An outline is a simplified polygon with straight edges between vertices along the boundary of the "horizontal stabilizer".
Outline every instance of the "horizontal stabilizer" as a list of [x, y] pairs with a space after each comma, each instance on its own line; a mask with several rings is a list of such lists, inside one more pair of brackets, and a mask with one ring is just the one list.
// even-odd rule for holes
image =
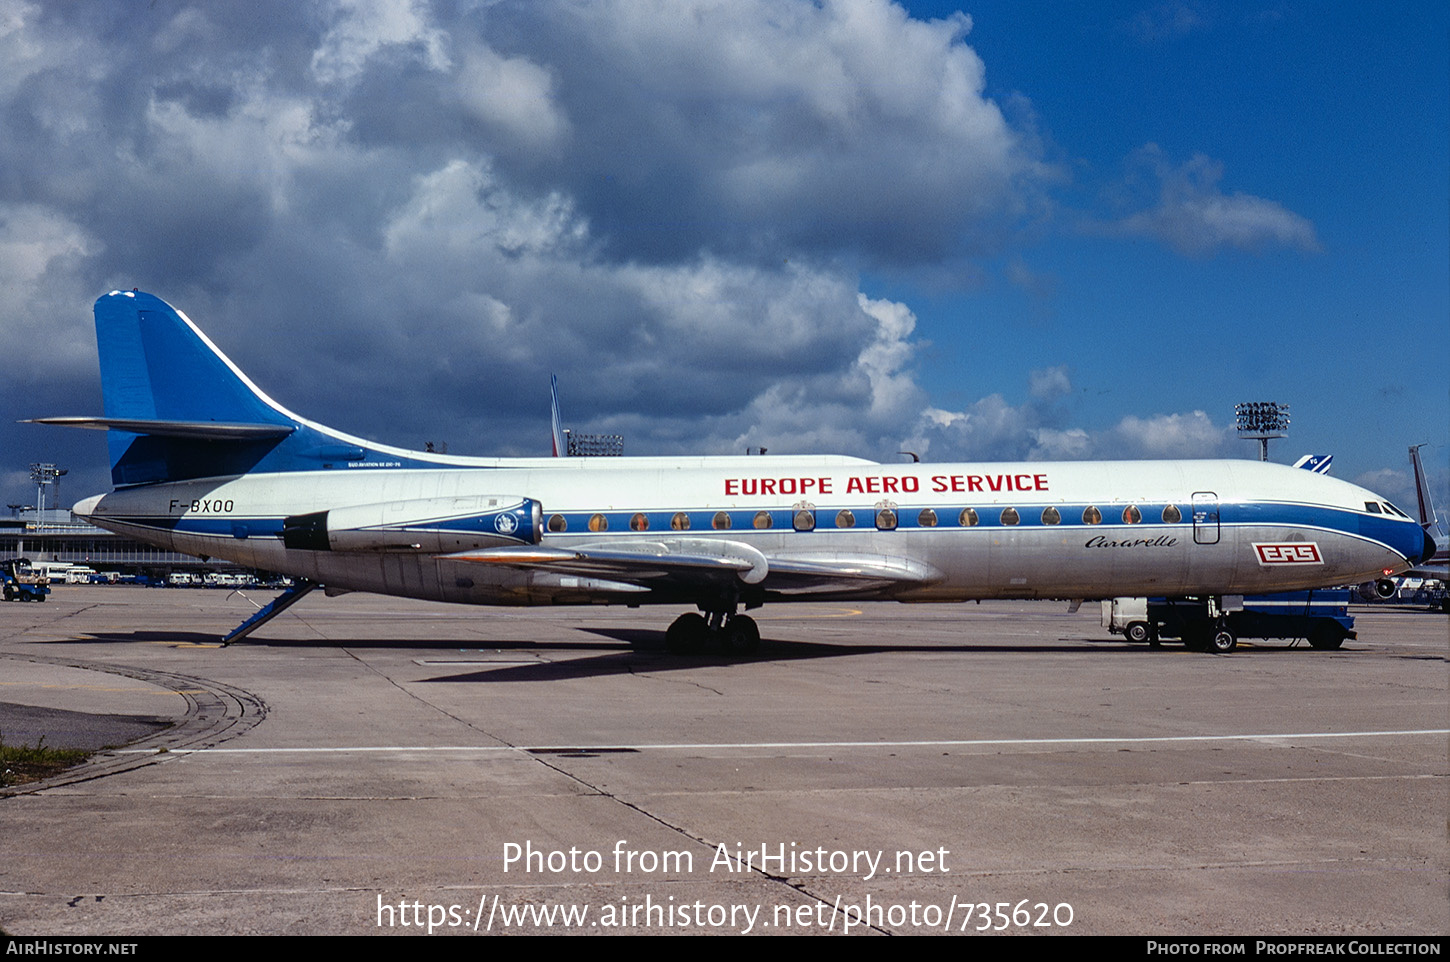
[[143, 436], [177, 437], [196, 440], [237, 441], [287, 437], [296, 430], [296, 426], [264, 423], [237, 423], [206, 421], [188, 421], [92, 417], [77, 417], [31, 418], [23, 422], [57, 426], [99, 430], [116, 430]]

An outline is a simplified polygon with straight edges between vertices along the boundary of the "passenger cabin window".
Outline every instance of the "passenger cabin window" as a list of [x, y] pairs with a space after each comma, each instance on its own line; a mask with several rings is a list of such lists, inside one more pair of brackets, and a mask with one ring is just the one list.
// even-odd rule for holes
[[1084, 523], [1090, 525], [1096, 525], [1102, 523], [1102, 515], [1099, 509], [1094, 506], [1089, 506], [1084, 509], [1082, 517]]
[[802, 509], [794, 512], [792, 521], [794, 529], [798, 531], [812, 531], [815, 526], [815, 518], [814, 511], [807, 509]]
[[716, 513], [712, 519], [712, 527], [716, 530], [726, 530], [731, 528], [731, 519], [728, 513], [722, 511]]
[[959, 515], [959, 524], [964, 527], [975, 526], [979, 524], [979, 520], [978, 513], [973, 508], [963, 508]]
[[1056, 525], [1060, 523], [1061, 519], [1060, 512], [1054, 506], [1048, 506], [1042, 513], [1041, 520], [1044, 525]]
[[1123, 523], [1128, 524], [1139, 524], [1142, 520], [1142, 514], [1136, 505], [1129, 505], [1124, 510], [1122, 516]]
[[917, 522], [918, 526], [923, 527], [935, 527], [938, 523], [938, 518], [936, 512], [932, 509], [928, 508], [920, 511], [918, 515]]
[[757, 529], [769, 529], [772, 525], [772, 518], [770, 512], [766, 511], [758, 511], [753, 518], [753, 526]]
[[836, 528], [853, 528], [856, 522], [853, 512], [848, 509], [842, 509], [836, 516]]
[[558, 514], [554, 514], [549, 517], [548, 528], [549, 532], [559, 533], [567, 531], [567, 522], [563, 515]]
[[897, 526], [898, 522], [896, 512], [888, 508], [879, 510], [876, 514], [876, 525], [879, 530], [894, 530]]
[[1182, 521], [1182, 513], [1174, 504], [1167, 504], [1162, 511], [1162, 519], [1164, 523], [1176, 524]]
[[689, 515], [683, 512], [676, 512], [671, 519], [671, 529], [679, 531], [690, 529], [690, 520]]
[[1007, 526], [1017, 525], [1020, 520], [1019, 514], [1015, 508], [1009, 507], [1002, 511], [1000, 519], [1001, 524]]
[[648, 518], [642, 513], [636, 513], [631, 517], [629, 526], [632, 531], [640, 532], [648, 530], [649, 526]]
[[596, 513], [589, 518], [588, 527], [591, 532], [602, 532], [608, 530], [608, 523], [606, 518], [601, 514]]

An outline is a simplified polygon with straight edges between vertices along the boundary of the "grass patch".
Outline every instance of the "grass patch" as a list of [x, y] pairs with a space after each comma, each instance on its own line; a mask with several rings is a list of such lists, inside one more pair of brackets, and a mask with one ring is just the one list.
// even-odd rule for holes
[[66, 749], [46, 748], [43, 736], [35, 746], [8, 746], [0, 737], [0, 788], [14, 786], [45, 779], [85, 761], [92, 753], [83, 749]]

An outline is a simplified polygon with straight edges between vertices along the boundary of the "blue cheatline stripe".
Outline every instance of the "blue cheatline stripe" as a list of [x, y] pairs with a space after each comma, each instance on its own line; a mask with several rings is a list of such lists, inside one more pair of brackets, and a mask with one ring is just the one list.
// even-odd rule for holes
[[[1044, 504], [1013, 505], [1020, 517], [1019, 525], [1002, 525], [1000, 514], [1005, 506], [949, 505], [909, 505], [896, 508], [897, 530], [1050, 529], [1066, 532], [1135, 531], [1178, 534], [1190, 538], [1193, 529], [1186, 505], [1173, 503], [1186, 519], [1175, 524], [1161, 521], [1165, 503], [1138, 503], [1144, 521], [1130, 525], [1120, 522], [1124, 504], [1095, 505], [1104, 515], [1103, 523], [1089, 526], [1080, 520], [1087, 504]], [[633, 511], [625, 510], [548, 512], [546, 507], [544, 534], [639, 536], [726, 535], [767, 531], [797, 533], [792, 524], [794, 511], [789, 508], [661, 510]], [[1395, 541], [1405, 533], [1406, 522], [1338, 508], [1285, 502], [1254, 503], [1236, 502], [1220, 505], [1220, 526], [1224, 528], [1291, 526], [1356, 537], [1398, 551]], [[116, 518], [121, 522], [184, 534], [235, 538], [240, 527], [246, 537], [281, 537], [282, 517], [234, 516], [204, 517], [188, 516]], [[874, 505], [816, 508], [816, 531], [876, 531]], [[854, 528], [836, 528], [836, 514], [844, 509], [854, 513]], [[966, 506], [976, 509], [978, 525], [960, 525], [959, 515]], [[1053, 506], [1064, 520], [1056, 525], [1042, 524], [1042, 511]], [[755, 529], [753, 520], [760, 511], [768, 512], [772, 523], [768, 529]], [[669, 526], [676, 513], [686, 514], [690, 528], [676, 531]], [[938, 525], [920, 525], [920, 513], [928, 507], [936, 513]], [[607, 520], [607, 529], [590, 532], [588, 522], [597, 513]], [[561, 514], [567, 524], [564, 533], [550, 530], [548, 521]], [[712, 527], [713, 518], [722, 511], [731, 520], [729, 529]], [[631, 519], [642, 514], [649, 524], [643, 531], [631, 530]], [[471, 531], [467, 528], [439, 526], [437, 530]]]

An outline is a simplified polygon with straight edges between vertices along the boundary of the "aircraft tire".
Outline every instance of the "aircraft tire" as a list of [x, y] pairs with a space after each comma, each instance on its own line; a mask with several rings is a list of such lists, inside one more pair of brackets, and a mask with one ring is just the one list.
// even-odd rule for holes
[[1343, 631], [1334, 625], [1322, 624], [1315, 627], [1310, 633], [1308, 639], [1311, 648], [1318, 650], [1336, 650], [1340, 648], [1345, 637]]
[[744, 615], [737, 615], [730, 618], [723, 630], [722, 636], [726, 649], [733, 653], [744, 654], [753, 653], [760, 648], [760, 636], [758, 627], [752, 618]]
[[1142, 643], [1151, 641], [1151, 633], [1149, 627], [1146, 623], [1134, 621], [1128, 625], [1125, 634], [1127, 639], [1135, 643]]
[[666, 634], [666, 649], [675, 654], [696, 654], [703, 650], [710, 635], [708, 623], [699, 613], [690, 612], [680, 616], [669, 627]]
[[1217, 654], [1224, 654], [1232, 652], [1237, 647], [1237, 640], [1232, 631], [1224, 627], [1219, 627], [1212, 631], [1208, 639], [1208, 650]]

